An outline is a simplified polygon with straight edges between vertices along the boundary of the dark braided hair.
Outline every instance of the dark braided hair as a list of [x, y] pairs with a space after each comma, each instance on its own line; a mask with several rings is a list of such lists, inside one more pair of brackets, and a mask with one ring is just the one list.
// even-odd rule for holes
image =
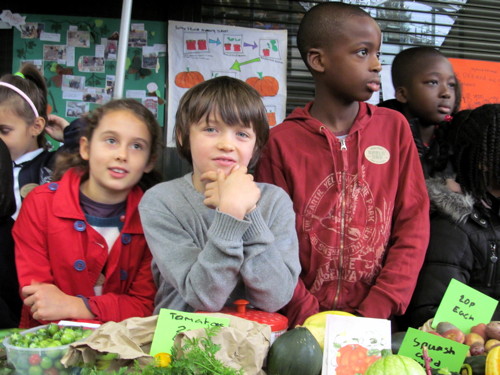
[[457, 175], [457, 182], [459, 182], [464, 192], [470, 193], [477, 199], [482, 199], [488, 202], [488, 188], [492, 186], [496, 186], [500, 185], [500, 104], [485, 104], [473, 110], [460, 111], [453, 119], [455, 154], [455, 164]]

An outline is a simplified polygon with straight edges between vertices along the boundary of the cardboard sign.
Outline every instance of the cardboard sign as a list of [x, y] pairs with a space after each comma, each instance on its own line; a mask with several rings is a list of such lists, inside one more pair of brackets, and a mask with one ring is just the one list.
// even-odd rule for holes
[[486, 323], [490, 322], [498, 303], [498, 301], [482, 293], [453, 278], [450, 282], [437, 311], [432, 323], [432, 327], [436, 329], [438, 322], [450, 322], [465, 333], [470, 333], [470, 328], [480, 323]]
[[160, 309], [156, 328], [154, 333], [150, 353], [151, 357], [160, 352], [171, 353], [173, 343], [177, 334], [181, 332], [200, 328], [218, 326], [220, 327], [229, 326], [229, 319], [227, 318], [214, 317], [206, 315], [167, 309]]
[[428, 356], [432, 359], [430, 365], [434, 369], [446, 368], [450, 371], [457, 372], [460, 370], [469, 349], [468, 346], [440, 336], [412, 328], [409, 328], [403, 340], [400, 348], [398, 354], [412, 358], [424, 366], [423, 353], [423, 347], [427, 346]]
[[381, 357], [381, 350], [386, 349], [391, 350], [391, 328], [390, 321], [385, 319], [381, 319], [335, 315], [327, 315], [324, 346], [322, 374], [330, 375], [335, 374], [353, 375], [365, 373], [370, 364], [374, 362]]

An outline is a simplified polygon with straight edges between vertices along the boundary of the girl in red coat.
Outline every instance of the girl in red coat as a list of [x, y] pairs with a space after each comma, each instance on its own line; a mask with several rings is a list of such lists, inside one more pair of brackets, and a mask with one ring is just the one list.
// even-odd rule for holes
[[151, 256], [144, 237], [137, 206], [144, 192], [138, 185], [150, 176], [156, 160], [161, 131], [152, 113], [135, 99], [113, 100], [85, 117], [87, 125], [81, 138], [79, 153], [58, 160], [54, 181], [35, 188], [25, 199], [13, 230], [16, 250], [16, 265], [24, 304], [19, 327], [25, 328], [63, 319], [77, 320], [118, 321], [131, 317], [151, 315], [156, 291], [150, 270]]

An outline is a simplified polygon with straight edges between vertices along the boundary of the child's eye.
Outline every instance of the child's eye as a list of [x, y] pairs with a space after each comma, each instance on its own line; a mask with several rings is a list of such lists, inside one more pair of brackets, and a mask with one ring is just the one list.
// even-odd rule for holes
[[105, 142], [109, 144], [113, 145], [117, 143], [117, 140], [114, 138], [109, 138], [105, 139]]
[[361, 50], [360, 50], [356, 53], [360, 56], [364, 56], [363, 57], [368, 55], [368, 51], [367, 49], [363, 49]]
[[7, 135], [11, 130], [11, 129], [3, 127], [0, 127], [0, 134], [5, 135]]
[[379, 50], [376, 54], [377, 59], [380, 60], [381, 54], [381, 53]]
[[216, 132], [216, 129], [212, 127], [208, 127], [204, 128], [204, 131], [208, 133], [212, 133]]
[[456, 82], [452, 82], [448, 84], [449, 87], [455, 89], [457, 85]]
[[427, 83], [425, 84], [432, 85], [438, 85], [438, 81], [436, 80], [430, 80], [424, 83]]
[[238, 131], [240, 132], [237, 132], [237, 136], [240, 137], [244, 138], [248, 138], [251, 136], [247, 133], [242, 131]]
[[143, 150], [144, 148], [145, 147], [141, 144], [139, 143], [135, 143], [131, 145], [131, 148], [135, 150]]

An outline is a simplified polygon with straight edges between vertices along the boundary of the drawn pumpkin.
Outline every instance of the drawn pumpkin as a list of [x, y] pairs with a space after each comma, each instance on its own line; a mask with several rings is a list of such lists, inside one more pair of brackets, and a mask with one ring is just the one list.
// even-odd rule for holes
[[264, 76], [260, 71], [257, 77], [251, 77], [246, 80], [248, 84], [257, 90], [261, 96], [273, 96], [277, 95], [279, 88], [279, 83], [274, 77], [270, 76]]
[[347, 375], [364, 374], [370, 365], [379, 359], [381, 355], [372, 355], [368, 349], [358, 344], [349, 344], [342, 347], [338, 350], [336, 360], [337, 364], [336, 373], [338, 375]]
[[175, 82], [176, 86], [183, 88], [190, 88], [204, 81], [204, 77], [203, 76], [200, 72], [196, 71], [189, 71], [188, 67], [185, 72], [181, 72], [177, 74], [175, 78]]

